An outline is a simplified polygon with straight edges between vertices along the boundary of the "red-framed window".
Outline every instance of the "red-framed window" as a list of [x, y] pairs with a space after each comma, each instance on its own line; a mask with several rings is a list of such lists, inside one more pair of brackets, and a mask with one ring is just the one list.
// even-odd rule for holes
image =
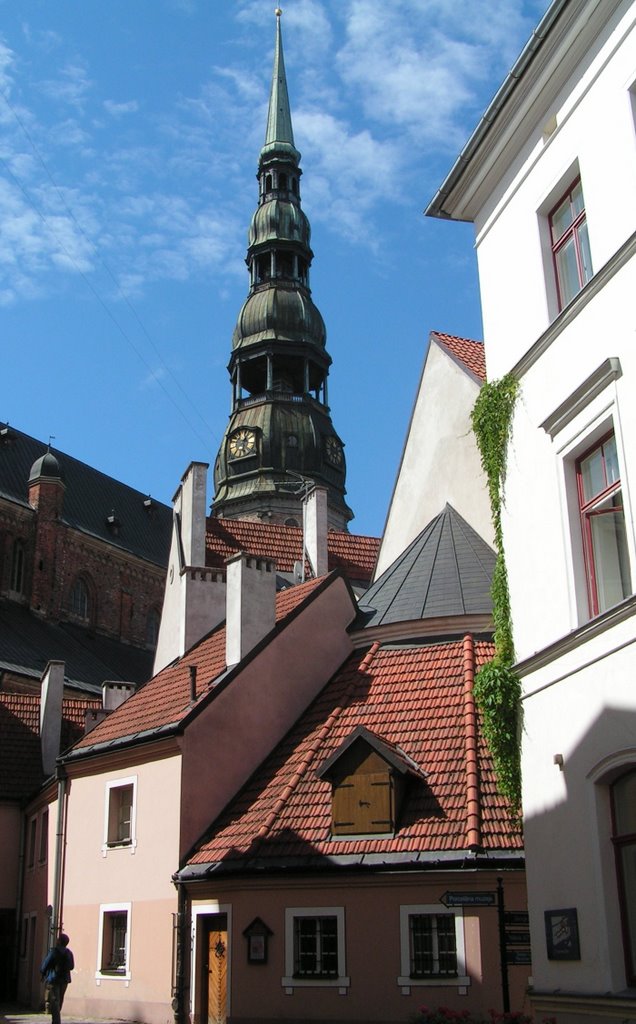
[[592, 265], [582, 187], [580, 177], [573, 184], [552, 210], [549, 216], [552, 249], [559, 303], [559, 309], [563, 309], [592, 277]]
[[627, 597], [631, 591], [631, 585], [621, 485], [615, 437], [613, 433], [605, 437], [579, 459], [576, 465], [578, 492], [590, 613], [597, 615]]
[[615, 848], [619, 897], [622, 918], [623, 938], [628, 985], [636, 985], [636, 769], [632, 768], [614, 782], [611, 788], [612, 818], [612, 841]]

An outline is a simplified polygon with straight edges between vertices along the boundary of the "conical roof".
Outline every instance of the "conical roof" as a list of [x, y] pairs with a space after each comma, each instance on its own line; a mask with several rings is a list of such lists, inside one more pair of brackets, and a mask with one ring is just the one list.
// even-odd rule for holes
[[290, 156], [297, 162], [300, 158], [300, 154], [295, 148], [283, 52], [280, 20], [281, 10], [276, 8], [277, 25], [273, 73], [269, 104], [265, 143], [261, 152], [261, 159], [275, 152], [279, 154], [283, 153]]
[[496, 555], [493, 550], [449, 503], [444, 510], [432, 520], [410, 545], [364, 594], [361, 611], [369, 613], [366, 627], [437, 617], [492, 613], [490, 590]]

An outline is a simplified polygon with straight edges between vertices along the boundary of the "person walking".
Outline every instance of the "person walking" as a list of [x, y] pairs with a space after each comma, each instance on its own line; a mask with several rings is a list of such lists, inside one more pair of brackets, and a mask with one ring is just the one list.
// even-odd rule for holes
[[74, 958], [72, 952], [68, 947], [69, 943], [69, 937], [61, 932], [55, 946], [48, 952], [41, 965], [40, 973], [48, 987], [48, 1008], [51, 1014], [52, 1024], [61, 1024], [61, 1012], [67, 987], [71, 980], [71, 972], [74, 968]]

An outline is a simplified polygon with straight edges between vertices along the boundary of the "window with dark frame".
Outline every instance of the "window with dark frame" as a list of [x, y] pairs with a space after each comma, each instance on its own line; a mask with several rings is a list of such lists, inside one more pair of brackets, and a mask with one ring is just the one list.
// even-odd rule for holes
[[28, 858], [27, 866], [30, 868], [34, 867], [35, 862], [36, 840], [37, 819], [34, 816], [29, 823], [29, 835]]
[[611, 790], [613, 844], [615, 849], [619, 898], [622, 920], [624, 952], [628, 985], [636, 985], [636, 768], [632, 768], [613, 783]]
[[579, 459], [576, 464], [578, 493], [590, 614], [597, 615], [629, 596], [631, 585], [620, 475], [614, 434], [610, 434]]
[[410, 974], [412, 978], [456, 977], [458, 973], [455, 921], [455, 914], [416, 914], [409, 916]]
[[47, 859], [48, 849], [49, 810], [45, 809], [41, 817], [40, 831], [39, 860], [40, 863], [45, 863]]
[[90, 605], [88, 588], [86, 583], [82, 577], [77, 577], [70, 594], [69, 609], [74, 615], [81, 619], [85, 620], [89, 620]]
[[582, 186], [579, 177], [561, 198], [548, 216], [560, 311], [565, 307], [592, 277], [592, 264]]
[[134, 792], [134, 786], [130, 784], [119, 786], [114, 786], [109, 789], [108, 829], [107, 842], [108, 846], [129, 845], [132, 841], [132, 819]]
[[294, 922], [294, 978], [333, 978], [338, 976], [338, 950], [337, 917], [333, 916], [323, 917], [295, 917]]
[[128, 916], [127, 911], [110, 911], [104, 913], [102, 940], [102, 957], [101, 972], [106, 973], [126, 973], [126, 955]]
[[24, 579], [24, 543], [20, 540], [15, 540], [13, 547], [11, 577], [11, 589], [14, 593], [19, 594], [23, 593]]

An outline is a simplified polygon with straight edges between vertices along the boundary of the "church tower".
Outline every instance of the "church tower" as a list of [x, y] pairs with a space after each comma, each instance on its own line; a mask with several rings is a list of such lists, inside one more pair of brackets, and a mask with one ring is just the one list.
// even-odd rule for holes
[[343, 531], [353, 515], [345, 501], [345, 461], [343, 447], [331, 421], [326, 383], [331, 359], [326, 350], [326, 333], [323, 318], [311, 298], [309, 272], [313, 254], [310, 247], [310, 224], [300, 205], [300, 155], [294, 143], [281, 37], [280, 12], [277, 8], [275, 55], [265, 141], [260, 153], [258, 170], [259, 198], [249, 231], [246, 261], [250, 277], [249, 294], [239, 314], [232, 340], [232, 352], [228, 368], [232, 385], [232, 411], [215, 464], [215, 494], [212, 509], [215, 516], [300, 525], [302, 497], [313, 484], [327, 490], [328, 528]]

